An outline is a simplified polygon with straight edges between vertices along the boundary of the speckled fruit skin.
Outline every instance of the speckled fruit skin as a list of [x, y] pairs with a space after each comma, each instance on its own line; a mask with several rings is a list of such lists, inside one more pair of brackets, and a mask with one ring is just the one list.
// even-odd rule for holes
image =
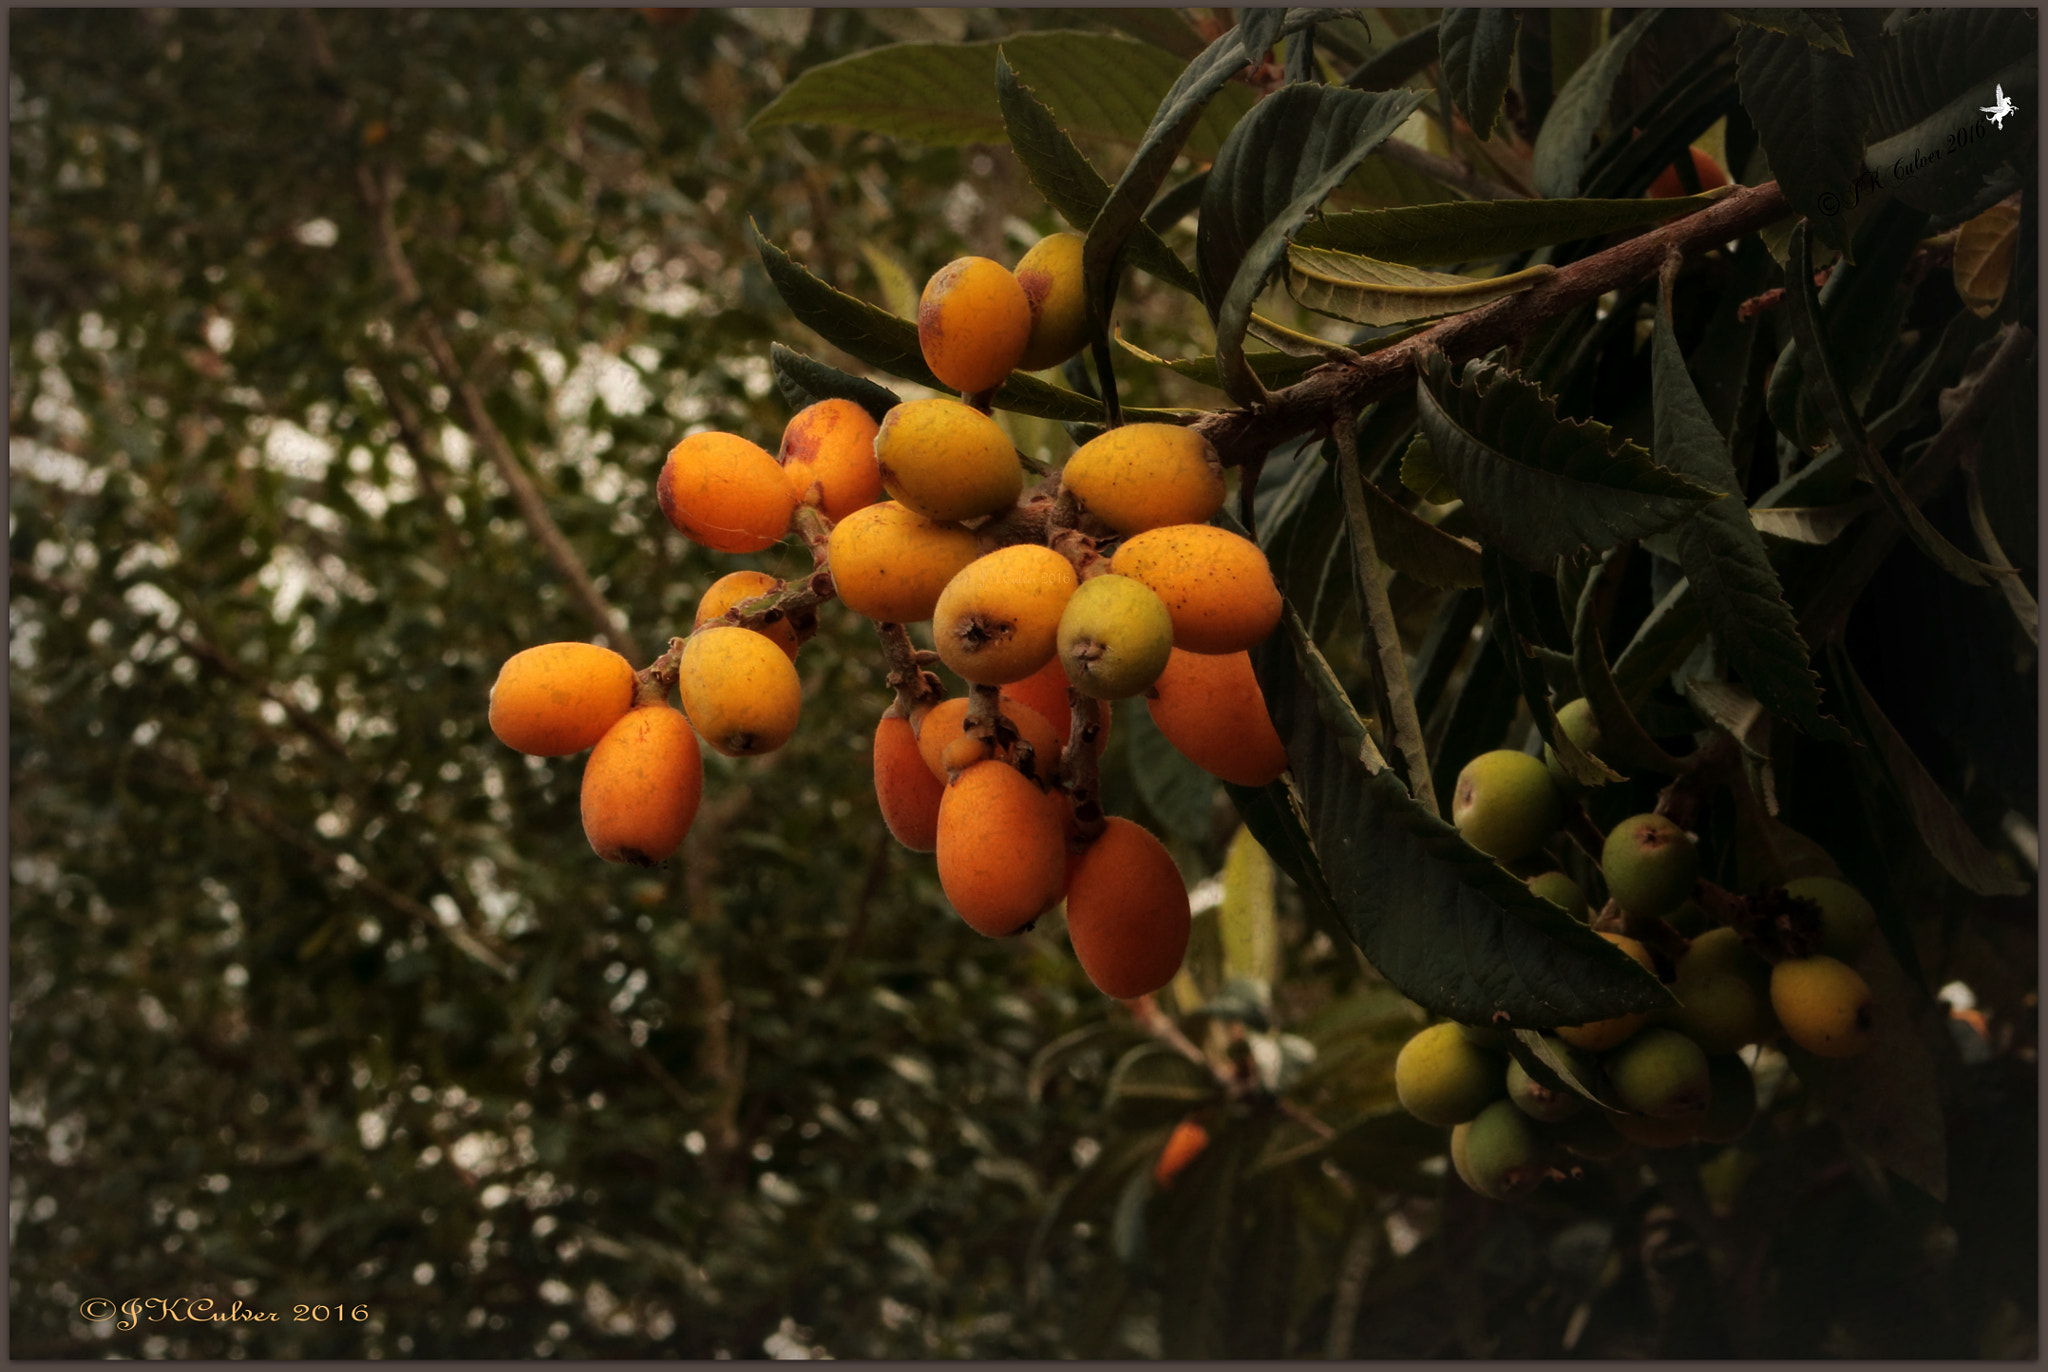
[[1027, 299], [1032, 318], [1030, 334], [1018, 367], [1023, 370], [1037, 371], [1056, 366], [1078, 353], [1089, 339], [1083, 280], [1083, 238], [1077, 234], [1060, 231], [1039, 240], [1019, 260], [1013, 272]]
[[600, 739], [586, 764], [581, 787], [581, 816], [586, 836], [596, 854], [607, 862], [652, 866], [670, 857], [681, 846], [701, 801], [703, 770], [698, 738], [682, 714], [664, 702], [632, 708]]
[[816, 505], [834, 522], [882, 499], [883, 487], [873, 442], [880, 426], [864, 407], [851, 400], [835, 398], [819, 401], [800, 410], [786, 425], [777, 455], [798, 504], [806, 503], [816, 485]]
[[1419, 1120], [1435, 1126], [1452, 1126], [1469, 1120], [1506, 1091], [1501, 1058], [1474, 1045], [1455, 1022], [1443, 1021], [1420, 1030], [1403, 1045], [1396, 1058], [1394, 1076], [1397, 1097], [1404, 1108]]
[[908, 718], [886, 715], [878, 723], [873, 746], [873, 777], [878, 806], [891, 833], [909, 851], [932, 852], [936, 846], [938, 811], [945, 783], [927, 767]]
[[[700, 629], [719, 619], [731, 608], [749, 599], [782, 590], [786, 584], [780, 579], [758, 570], [739, 570], [721, 577], [707, 589], [696, 610], [692, 629]], [[754, 630], [777, 644], [794, 660], [799, 646], [793, 626], [784, 618]]]
[[1032, 331], [1032, 311], [1024, 288], [1009, 269], [988, 258], [970, 256], [956, 259], [932, 274], [920, 297], [917, 323], [920, 348], [927, 366], [940, 381], [966, 395], [997, 387], [1021, 362]]
[[1062, 814], [1053, 799], [1003, 761], [990, 759], [967, 768], [947, 787], [940, 804], [936, 845], [936, 864], [943, 892], [964, 921], [978, 932], [994, 938], [1017, 932], [1057, 902], [1065, 890], [1067, 861]]
[[1090, 578], [1076, 589], [1062, 613], [1056, 635], [1058, 657], [1069, 680], [1084, 694], [1099, 700], [1127, 699], [1152, 687], [1167, 663], [1172, 647], [1172, 622], [1163, 602], [1148, 588], [1133, 579], [1110, 573]]
[[957, 574], [941, 594], [932, 616], [934, 644], [944, 663], [970, 683], [998, 686], [1028, 678], [1055, 655], [1060, 617], [1079, 582], [1072, 563], [1051, 548], [1035, 544], [1015, 544], [984, 555]]
[[1871, 989], [1858, 972], [1834, 957], [1819, 955], [1807, 958], [1783, 960], [1774, 965], [1771, 982], [1771, 1003], [1777, 1018], [1793, 1043], [1818, 1056], [1834, 1058], [1855, 1057], [1868, 1050], [1873, 1040], [1875, 1009]]
[[932, 520], [894, 501], [864, 507], [834, 526], [827, 547], [837, 598], [851, 610], [879, 623], [913, 623], [929, 620], [947, 583], [981, 554], [972, 533], [958, 525]]
[[1560, 798], [1541, 759], [1510, 749], [1495, 749], [1473, 756], [1459, 773], [1451, 802], [1451, 819], [1469, 844], [1501, 862], [1514, 863], [1534, 853], [1557, 827], [1563, 814]]
[[1264, 786], [1279, 778], [1289, 767], [1286, 751], [1271, 721], [1247, 652], [1213, 655], [1188, 652], [1176, 647], [1147, 697], [1147, 707], [1156, 725], [1177, 750], [1210, 774], [1239, 786]]
[[629, 662], [613, 650], [589, 643], [564, 642], [538, 645], [513, 655], [503, 664], [489, 695], [488, 720], [494, 735], [506, 745], [529, 755], [548, 757], [565, 756], [593, 746], [633, 705], [636, 678]]
[[1123, 536], [1131, 536], [1147, 530], [1179, 524], [1202, 525], [1222, 508], [1226, 492], [1220, 461], [1214, 447], [1195, 430], [1172, 424], [1144, 422], [1122, 425], [1087, 442], [1072, 454], [1062, 472], [1062, 488], [1072, 493], [1083, 509]]
[[1024, 473], [1013, 444], [993, 418], [959, 401], [942, 396], [906, 402], [889, 409], [877, 431], [875, 453], [885, 490], [898, 502], [936, 521], [965, 521], [1012, 509], [1024, 486]]
[[1140, 580], [1165, 602], [1174, 623], [1174, 647], [1199, 653], [1224, 654], [1245, 651], [1261, 642], [1280, 620], [1281, 598], [1264, 553], [1248, 540], [1219, 526], [1179, 524], [1146, 530], [1127, 539], [1112, 556], [1111, 571]]
[[763, 636], [732, 626], [717, 626], [694, 633], [685, 644], [679, 664], [678, 690], [687, 716], [707, 745], [724, 755], [734, 757], [764, 754], [780, 747], [793, 735], [801, 715], [801, 682], [790, 658]]
[[1611, 896], [1624, 909], [1637, 915], [1662, 916], [1673, 910], [1691, 894], [1698, 876], [1700, 859], [1695, 841], [1670, 819], [1653, 813], [1634, 816], [1612, 827], [1603, 845], [1601, 867]]
[[[933, 775], [943, 781], [949, 772], [942, 759], [946, 748], [964, 735], [965, 721], [970, 702], [966, 696], [944, 700], [923, 712], [916, 720], [918, 747], [922, 758]], [[1006, 699], [1000, 703], [1000, 713], [1016, 730], [1021, 740], [1032, 746], [1034, 771], [1040, 779], [1048, 776], [1060, 750], [1057, 732], [1038, 712], [1019, 702]]]
[[[1602, 1052], [1615, 1048], [1637, 1032], [1651, 1018], [1647, 1012], [1637, 1012], [1576, 1026], [1563, 1026], [1554, 1030], [1555, 1035], [1571, 1046], [1585, 1051]], [[1619, 946], [1642, 967], [1654, 975], [1655, 964], [1648, 949], [1638, 940], [1607, 931], [1597, 931], [1599, 936]]]
[[1109, 817], [1105, 830], [1070, 866], [1066, 890], [1068, 931], [1077, 960], [1099, 991], [1118, 1000], [1130, 1000], [1165, 987], [1182, 965], [1190, 934], [1191, 912], [1185, 884], [1164, 845], [1142, 826], [1122, 817]]
[[797, 502], [783, 471], [770, 454], [749, 440], [725, 432], [705, 432], [686, 437], [671, 450], [655, 482], [658, 505], [674, 527], [698, 544], [724, 553], [760, 552], [780, 541], [787, 533]]

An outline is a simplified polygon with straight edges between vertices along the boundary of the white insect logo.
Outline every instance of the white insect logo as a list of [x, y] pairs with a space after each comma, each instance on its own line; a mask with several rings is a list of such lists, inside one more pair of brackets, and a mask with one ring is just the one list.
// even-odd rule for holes
[[2002, 121], [2007, 116], [2016, 113], [2016, 108], [2005, 95], [2001, 85], [1995, 85], [1996, 104], [1979, 108], [2002, 132]]

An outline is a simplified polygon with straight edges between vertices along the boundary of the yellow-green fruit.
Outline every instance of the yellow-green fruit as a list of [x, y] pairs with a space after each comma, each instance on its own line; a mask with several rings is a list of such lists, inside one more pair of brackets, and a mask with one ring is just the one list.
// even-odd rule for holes
[[879, 623], [913, 623], [931, 619], [940, 594], [953, 577], [981, 555], [973, 534], [957, 524], [931, 520], [899, 503], [890, 500], [858, 509], [832, 528], [827, 548], [836, 596], [853, 611]]
[[1544, 1122], [1558, 1122], [1578, 1113], [1585, 1103], [1585, 1098], [1569, 1090], [1554, 1090], [1537, 1081], [1518, 1061], [1510, 1061], [1506, 1079], [1508, 1098], [1530, 1118]]
[[693, 633], [685, 645], [679, 662], [678, 691], [690, 723], [709, 746], [723, 755], [737, 757], [772, 752], [792, 737], [800, 717], [801, 684], [794, 664], [781, 648], [762, 635], [733, 626], [716, 626]]
[[1614, 826], [1606, 838], [1602, 854], [1602, 872], [1614, 900], [1625, 910], [1638, 915], [1661, 916], [1673, 910], [1693, 892], [1701, 861], [1694, 839], [1671, 820], [1658, 814], [1641, 814]]
[[1532, 755], [1500, 748], [1474, 756], [1459, 773], [1452, 800], [1451, 819], [1469, 844], [1501, 862], [1515, 862], [1537, 851], [1562, 820], [1562, 805], [1543, 763]]
[[1150, 688], [1164, 670], [1172, 650], [1172, 620], [1163, 602], [1141, 582], [1111, 573], [1098, 575], [1078, 586], [1060, 616], [1057, 633], [1058, 656], [1070, 682], [1084, 694], [1104, 701], [1134, 697]]
[[1527, 883], [1532, 893], [1559, 906], [1581, 924], [1589, 921], [1589, 912], [1585, 896], [1581, 887], [1562, 871], [1549, 871], [1530, 878]]
[[1709, 1100], [1710, 1078], [1707, 1056], [1693, 1039], [1671, 1028], [1646, 1028], [1617, 1049], [1605, 1060], [1606, 1075], [1617, 1099], [1632, 1110], [1659, 1119], [1693, 1118], [1704, 1115]]
[[1457, 1023], [1446, 1021], [1427, 1027], [1408, 1040], [1395, 1058], [1395, 1083], [1398, 1101], [1415, 1117], [1430, 1125], [1449, 1126], [1473, 1119], [1488, 1103], [1501, 1097], [1506, 1087], [1499, 1057], [1474, 1046]]
[[1541, 1140], [1531, 1121], [1508, 1100], [1498, 1100], [1484, 1108], [1477, 1116], [1453, 1129], [1452, 1142], [1454, 1162], [1462, 1155], [1461, 1177], [1479, 1194], [1506, 1202], [1524, 1197], [1540, 1183], [1545, 1174]]
[[[1601, 740], [1601, 732], [1589, 701], [1581, 696], [1556, 710], [1557, 723], [1567, 737], [1582, 750], [1597, 756]], [[1563, 769], [1550, 745], [1544, 746], [1544, 762], [1555, 783], [1568, 794], [1580, 794], [1588, 788], [1573, 780]]]
[[513, 655], [503, 665], [489, 695], [488, 722], [500, 741], [520, 752], [543, 757], [565, 756], [592, 746], [633, 706], [636, 678], [629, 661], [609, 648], [579, 641], [538, 645]]
[[1056, 366], [1078, 353], [1088, 342], [1087, 314], [1083, 283], [1082, 236], [1060, 231], [1038, 241], [1019, 260], [1013, 274], [1025, 295], [1033, 317], [1029, 337], [1018, 367], [1029, 372]]
[[1700, 1141], [1719, 1144], [1731, 1142], [1746, 1132], [1754, 1118], [1757, 1102], [1755, 1082], [1750, 1068], [1735, 1054], [1718, 1054], [1709, 1056], [1710, 1082], [1710, 1098], [1707, 1112], [1699, 1123], [1696, 1136]]
[[1060, 618], [1078, 583], [1071, 561], [1041, 544], [1015, 544], [984, 555], [958, 573], [941, 594], [932, 617], [935, 646], [945, 664], [971, 683], [998, 686], [1029, 677], [1055, 655]]
[[1061, 473], [1062, 489], [1072, 493], [1082, 508], [1125, 537], [1172, 524], [1202, 525], [1222, 507], [1226, 493], [1220, 461], [1211, 443], [1193, 429], [1166, 423], [1129, 423], [1096, 437], [1075, 450]]
[[1199, 524], [1178, 524], [1150, 529], [1128, 538], [1112, 557], [1111, 571], [1142, 581], [1164, 601], [1173, 620], [1175, 647], [1191, 652], [1218, 655], [1248, 650], [1263, 640], [1278, 623], [1283, 605], [1264, 553], [1252, 541], [1219, 527]]
[[1876, 924], [1876, 913], [1870, 902], [1851, 885], [1837, 878], [1815, 875], [1786, 883], [1786, 893], [1817, 902], [1821, 913], [1821, 952], [1845, 961], [1854, 959]]
[[[1651, 1018], [1647, 1012], [1635, 1012], [1581, 1025], [1560, 1027], [1555, 1030], [1557, 1036], [1573, 1047], [1592, 1052], [1603, 1052], [1615, 1048], [1636, 1033]], [[1621, 948], [1642, 967], [1655, 975], [1655, 965], [1649, 950], [1638, 940], [1607, 931], [1597, 931], [1599, 935]]]
[[990, 259], [970, 256], [950, 261], [929, 279], [920, 298], [917, 323], [920, 348], [927, 366], [942, 383], [966, 394], [988, 391], [999, 385], [1020, 363], [1032, 330], [1032, 310], [1024, 289], [1010, 270]]
[[1730, 1053], [1739, 1047], [1768, 1038], [1775, 1028], [1768, 1007], [1767, 983], [1756, 975], [1756, 970], [1768, 971], [1767, 965], [1747, 950], [1733, 929], [1723, 929], [1694, 940], [1678, 963], [1671, 989], [1680, 1004], [1657, 1014], [1658, 1020], [1691, 1036], [1709, 1054]]
[[901, 403], [887, 411], [875, 437], [875, 451], [884, 487], [895, 500], [934, 521], [965, 521], [1012, 509], [1024, 486], [1024, 472], [1012, 442], [993, 418], [963, 403], [944, 396]]
[[1842, 961], [1824, 954], [1806, 958], [1785, 960], [1774, 965], [1771, 982], [1771, 1000], [1774, 1012], [1789, 1038], [1800, 1047], [1819, 1056], [1834, 1058], [1855, 1057], [1868, 1049], [1874, 1040], [1875, 1012], [1873, 995], [1861, 975]]

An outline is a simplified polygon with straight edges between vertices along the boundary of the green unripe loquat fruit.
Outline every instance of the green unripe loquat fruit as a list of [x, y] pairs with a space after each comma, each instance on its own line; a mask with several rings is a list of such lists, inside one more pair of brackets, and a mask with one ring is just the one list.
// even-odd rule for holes
[[1671, 1028], [1653, 1027], [1640, 1032], [1606, 1059], [1606, 1074], [1618, 1100], [1629, 1108], [1656, 1119], [1694, 1118], [1705, 1114], [1709, 1101], [1710, 1077], [1707, 1056], [1693, 1039]]
[[1474, 1046], [1456, 1023], [1446, 1021], [1427, 1027], [1411, 1038], [1400, 1051], [1395, 1062], [1395, 1089], [1401, 1105], [1422, 1122], [1439, 1126], [1455, 1125], [1473, 1119], [1484, 1106], [1502, 1096], [1505, 1086], [1499, 1058]]
[[1787, 894], [1811, 900], [1820, 906], [1821, 932], [1821, 952], [1846, 962], [1854, 958], [1876, 925], [1876, 913], [1870, 902], [1851, 885], [1837, 878], [1816, 875], [1785, 883]]
[[1582, 887], [1562, 871], [1549, 871], [1530, 878], [1527, 884], [1532, 893], [1561, 907], [1577, 921], [1585, 924], [1589, 919], [1589, 909]]
[[[1602, 739], [1600, 728], [1589, 701], [1581, 696], [1556, 710], [1557, 723], [1567, 737], [1583, 751], [1597, 756]], [[1554, 782], [1566, 795], [1582, 794], [1589, 788], [1573, 780], [1563, 769], [1550, 745], [1544, 746], [1544, 763]]]
[[1510, 1061], [1506, 1079], [1508, 1099], [1527, 1116], [1540, 1122], [1555, 1123], [1576, 1114], [1586, 1103], [1583, 1097], [1569, 1090], [1554, 1090], [1545, 1086], [1528, 1073], [1519, 1060]]
[[1546, 1173], [1541, 1139], [1529, 1118], [1507, 1100], [1498, 1100], [1486, 1107], [1469, 1122], [1454, 1127], [1451, 1138], [1452, 1159], [1462, 1179], [1477, 1192], [1494, 1200], [1511, 1201], [1524, 1197], [1540, 1183]]
[[1083, 694], [1103, 701], [1136, 697], [1154, 684], [1165, 668], [1172, 652], [1172, 619], [1163, 601], [1140, 581], [1111, 573], [1094, 576], [1080, 585], [1069, 598], [1057, 624], [1057, 652], [1069, 680]]
[[1558, 826], [1562, 817], [1561, 799], [1542, 762], [1527, 754], [1500, 748], [1473, 757], [1460, 772], [1452, 798], [1451, 819], [1469, 844], [1499, 861], [1510, 864], [1535, 852]]
[[1602, 855], [1602, 869], [1610, 894], [1624, 910], [1643, 916], [1661, 916], [1669, 913], [1691, 894], [1699, 873], [1700, 857], [1693, 838], [1668, 818], [1655, 814], [1642, 814], [1615, 825], [1606, 838]]

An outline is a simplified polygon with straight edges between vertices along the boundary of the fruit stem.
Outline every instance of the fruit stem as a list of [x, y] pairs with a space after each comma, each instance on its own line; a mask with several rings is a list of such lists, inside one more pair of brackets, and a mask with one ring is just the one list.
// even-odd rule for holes
[[896, 693], [896, 703], [907, 719], [919, 705], [936, 705], [945, 698], [945, 689], [937, 676], [923, 669], [923, 661], [934, 655], [919, 653], [902, 624], [879, 622], [875, 626], [888, 666], [887, 683]]
[[1060, 760], [1061, 773], [1073, 802], [1070, 838], [1076, 847], [1085, 848], [1106, 830], [1106, 818], [1098, 801], [1099, 777], [1098, 759], [1094, 743], [1102, 728], [1102, 702], [1070, 688], [1071, 727], [1069, 740]]
[[680, 658], [686, 642], [686, 638], [672, 638], [666, 651], [645, 668], [635, 674], [635, 687], [633, 704], [635, 708], [664, 703], [679, 679]]

